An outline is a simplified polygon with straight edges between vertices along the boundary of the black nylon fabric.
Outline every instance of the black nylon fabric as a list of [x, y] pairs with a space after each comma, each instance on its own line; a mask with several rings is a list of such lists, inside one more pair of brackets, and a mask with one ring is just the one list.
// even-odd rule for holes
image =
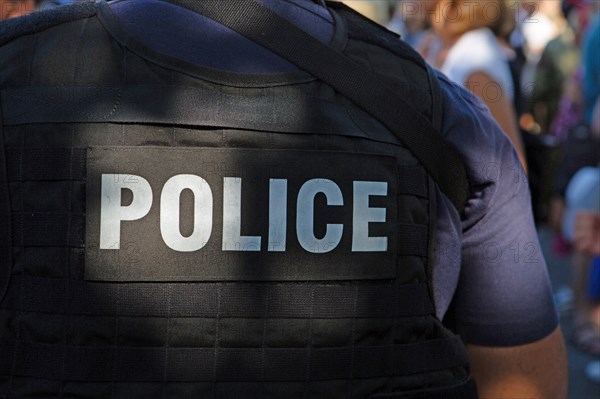
[[[379, 137], [394, 136], [381, 125], [318, 81], [288, 82], [268, 89], [273, 102], [293, 91], [301, 101], [330, 102], [346, 112], [329, 113], [327, 127], [295, 123], [292, 131], [285, 115], [274, 114], [268, 129], [257, 125], [251, 130], [227, 122], [235, 107], [221, 107], [220, 126], [184, 124], [168, 119], [170, 105], [181, 111], [182, 102], [169, 103], [170, 93], [176, 98], [180, 92], [164, 82], [228, 95], [228, 102], [248, 104], [261, 95], [258, 87], [233, 88], [186, 74], [144, 58], [118, 43], [118, 32], [106, 30], [108, 14], [99, 10], [100, 15], [60, 24], [35, 34], [24, 30], [0, 49], [0, 98], [12, 101], [2, 109], [20, 110], [2, 118], [7, 190], [13, 239], [10, 283], [0, 306], [0, 394], [10, 397], [163, 398], [296, 398], [366, 397], [424, 387], [449, 387], [468, 379], [466, 352], [460, 341], [435, 318], [428, 285], [427, 269], [432, 221], [429, 214], [431, 177], [403, 145], [369, 137], [374, 130]], [[166, 282], [124, 283], [85, 280], [85, 233], [88, 148], [117, 147], [236, 148], [333, 151], [394, 157], [398, 168], [397, 204], [398, 252], [395, 278], [371, 281], [199, 282]], [[84, 120], [62, 119], [47, 111], [54, 105], [36, 101], [34, 109], [27, 108], [27, 90], [60, 86], [62, 91], [88, 86], [116, 88], [117, 94], [160, 85], [162, 96], [147, 109], [163, 114], [160, 122], [143, 120], [145, 103], [119, 102], [119, 95], [106, 102], [117, 106], [121, 120], [91, 111]], [[427, 85], [427, 72], [408, 78], [397, 66], [408, 62], [399, 58], [392, 61], [400, 85]], [[348, 42], [353, 57], [361, 59], [360, 42]], [[431, 98], [423, 96], [421, 113], [431, 115]], [[65, 97], [77, 112], [85, 110], [74, 97]], [[28, 124], [27, 113], [47, 116]], [[378, 49], [367, 44], [364, 48], [376, 55]], [[224, 162], [215, 174], [232, 167]]]
[[[3, 299], [9, 285], [12, 261], [12, 235], [10, 219], [11, 219], [10, 209], [9, 188], [7, 168], [7, 158], [4, 146], [3, 126], [0, 124], [0, 301]], [[3, 121], [2, 110], [2, 103], [0, 100], [0, 121]]]
[[[262, 382], [329, 381], [346, 379], [350, 376], [358, 380], [384, 376], [392, 377], [429, 372], [455, 366], [455, 360], [446, 353], [447, 348], [456, 348], [456, 355], [460, 353], [460, 338], [453, 338], [406, 345], [351, 348], [314, 348], [307, 357], [307, 350], [303, 348], [205, 348], [174, 348], [169, 352], [170, 356], [166, 357], [162, 348], [129, 348], [120, 350], [114, 360], [111, 346], [88, 348], [80, 346], [69, 346], [65, 348], [44, 344], [19, 343], [18, 347], [3, 343], [0, 353], [7, 355], [9, 360], [14, 356], [20, 359], [14, 373], [20, 376], [56, 380], [61, 378], [63, 353], [72, 360], [68, 362], [64, 371], [70, 381], [85, 382], [112, 381], [114, 372], [119, 375], [119, 381], [130, 382], [162, 382], [165, 377], [169, 381], [177, 382], [181, 381]], [[245, 373], [239, 373], [241, 363], [245, 365]], [[203, 365], [192, 369], [191, 364]]]
[[476, 386], [474, 380], [470, 379], [466, 382], [452, 387], [446, 388], [436, 389], [403, 393], [397, 393], [377, 395], [371, 397], [370, 399], [462, 399], [476, 396], [477, 394]]

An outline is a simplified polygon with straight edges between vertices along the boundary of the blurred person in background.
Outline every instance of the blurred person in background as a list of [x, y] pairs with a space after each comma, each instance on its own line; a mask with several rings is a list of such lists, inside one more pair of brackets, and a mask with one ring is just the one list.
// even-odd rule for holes
[[[595, 306], [591, 313], [597, 328], [596, 333], [600, 330], [600, 291], [600, 207], [591, 212], [584, 212], [577, 214], [574, 230], [574, 244], [577, 249], [593, 258], [589, 275], [588, 292], [590, 299], [594, 301]], [[592, 112], [591, 124], [593, 133], [600, 139], [600, 96], [598, 96], [595, 106]], [[595, 383], [600, 384], [600, 360], [595, 360], [588, 364], [586, 368], [586, 374], [589, 379]], [[586, 50], [590, 50], [594, 48], [598, 49], [600, 38], [600, 16], [597, 16]], [[596, 57], [596, 79], [600, 79], [598, 63], [598, 57]], [[589, 67], [594, 67], [593, 60]], [[600, 164], [597, 169], [600, 174]], [[600, 337], [595, 337], [600, 341]]]
[[[592, 316], [592, 322], [596, 322], [596, 332], [599, 329], [598, 324], [600, 317], [600, 248], [600, 209], [589, 212], [584, 211], [577, 213], [575, 222], [574, 233], [574, 244], [577, 251], [593, 258], [591, 269], [589, 276], [588, 292], [592, 306], [590, 312]], [[586, 368], [586, 374], [589, 379], [594, 382], [600, 384], [600, 360], [596, 360], [589, 363]], [[595, 340], [600, 341], [597, 335]]]
[[[550, 131], [560, 138], [564, 138], [566, 131], [570, 126], [564, 126], [564, 123], [560, 123], [556, 126], [552, 126], [557, 114], [563, 93], [567, 94], [565, 106], [574, 105], [566, 112], [570, 115], [575, 114], [576, 120], [580, 117], [578, 109], [580, 105], [578, 90], [581, 86], [580, 75], [574, 75], [581, 64], [581, 55], [580, 46], [590, 18], [598, 6], [586, 0], [561, 0], [561, 7], [566, 23], [561, 24], [563, 27], [559, 36], [550, 41], [546, 46], [536, 67], [532, 91], [529, 101], [531, 113], [541, 132], [546, 133]], [[566, 115], [561, 117], [561, 121], [565, 119], [573, 120]]]
[[[553, 250], [557, 255], [569, 254], [569, 244], [562, 238], [561, 223], [564, 210], [564, 192], [569, 181], [576, 171], [583, 166], [596, 164], [596, 160], [588, 161], [590, 149], [588, 123], [582, 123], [583, 113], [583, 96], [582, 91], [583, 69], [581, 65], [581, 43], [586, 29], [598, 5], [593, 2], [582, 0], [564, 0], [560, 2], [563, 18], [555, 17], [556, 25], [562, 27], [560, 35], [548, 43], [535, 70], [535, 78], [532, 85], [526, 84], [531, 90], [527, 101], [528, 107], [527, 113], [521, 117], [521, 126], [525, 132], [526, 142], [536, 141], [549, 143], [552, 148], [547, 152], [547, 156], [539, 157], [537, 168], [544, 177], [539, 191], [543, 193], [543, 202], [538, 202], [540, 220], [547, 221], [554, 231]], [[551, 148], [541, 146], [541, 151]]]
[[[594, 166], [600, 161], [599, 134], [593, 135], [592, 110], [600, 94], [598, 48], [600, 48], [600, 34], [598, 30], [598, 18], [590, 25], [588, 35], [579, 34], [587, 39], [575, 43], [583, 42], [582, 59], [578, 67], [565, 82], [558, 111], [550, 127], [550, 133], [560, 141], [562, 158], [554, 184], [554, 192], [550, 212], [549, 222], [556, 234], [553, 247], [556, 253], [561, 254], [568, 252], [568, 247], [561, 238], [562, 222], [564, 211], [564, 194], [568, 183], [578, 170], [586, 166]], [[591, 20], [593, 12], [597, 12], [598, 4], [585, 2], [577, 19], [581, 21]], [[585, 26], [587, 21], [580, 24]]]
[[429, 28], [429, 22], [424, 12], [424, 9], [419, 2], [412, 0], [401, 0], [396, 3], [395, 9], [391, 19], [387, 26], [388, 29], [400, 35], [403, 40], [413, 48], [419, 48], [423, 40], [426, 36]]
[[499, 20], [513, 15], [501, 0], [492, 0], [484, 2], [471, 2], [464, 0], [427, 0], [424, 4], [434, 6], [434, 11], [430, 16], [433, 30], [437, 36], [437, 40], [429, 40], [421, 50], [424, 57], [429, 63], [441, 71], [453, 81], [464, 86], [483, 101], [489, 109], [493, 117], [510, 139], [517, 152], [522, 165], [526, 167], [525, 152], [523, 142], [517, 127], [515, 111], [513, 107], [514, 93], [513, 81], [506, 56], [490, 27], [497, 25]]
[[[600, 97], [600, 58], [599, 54], [600, 50], [600, 12], [596, 12], [594, 20], [589, 28], [583, 47], [583, 64], [585, 72], [583, 86], [585, 112], [584, 117], [585, 121], [593, 125], [593, 128], [597, 135], [599, 135], [600, 129], [597, 112], [598, 112], [598, 100]], [[594, 110], [596, 110], [596, 114], [594, 116]], [[598, 8], [598, 3], [595, 4]]]
[[521, 79], [522, 72], [526, 62], [526, 58], [522, 48], [512, 46], [511, 41], [511, 37], [517, 26], [516, 19], [513, 13], [516, 6], [515, 0], [501, 0], [500, 4], [501, 16], [491, 23], [489, 27], [495, 35], [509, 65], [514, 91], [513, 105], [517, 116], [521, 115], [525, 107], [525, 102], [523, 97]]
[[547, 44], [559, 35], [565, 23], [560, 7], [560, 1], [556, 0], [538, 0], [534, 1], [515, 1], [515, 8], [517, 24], [517, 28], [511, 42], [516, 47], [522, 47], [526, 57], [526, 61], [521, 78], [525, 86], [534, 81], [535, 69]]
[[[600, 208], [590, 211], [579, 211], [576, 215], [574, 226], [574, 245], [577, 252], [584, 256], [592, 258], [587, 289], [589, 308], [590, 339], [589, 343], [592, 347], [600, 345]], [[596, 360], [589, 363], [586, 367], [586, 374], [589, 379], [594, 382], [600, 384], [600, 360]], [[600, 173], [600, 168], [596, 168], [596, 174]], [[600, 190], [600, 188], [597, 184], [596, 190]], [[596, 335], [592, 334], [595, 328]]]
[[0, 0], [0, 20], [4, 20], [29, 14], [35, 10], [36, 5], [34, 0]]
[[566, 209], [563, 227], [564, 235], [574, 245], [573, 264], [573, 293], [575, 306], [573, 311], [574, 329], [571, 339], [574, 345], [585, 352], [596, 356], [600, 356], [600, 308], [597, 302], [599, 298], [596, 279], [600, 276], [592, 266], [595, 253], [591, 250], [597, 243], [593, 242], [589, 232], [593, 230], [596, 216], [600, 214], [600, 167], [585, 167], [577, 172], [567, 187], [565, 198], [566, 202]]
[[[600, 356], [600, 307], [597, 302], [600, 297], [598, 279], [600, 275], [600, 266], [597, 259], [590, 261], [590, 257], [599, 255], [585, 245], [589, 241], [595, 244], [587, 235], [595, 224], [595, 216], [591, 216], [589, 212], [600, 213], [600, 168], [598, 164], [600, 159], [596, 159], [596, 165], [592, 167], [588, 166], [580, 169], [569, 182], [565, 193], [566, 210], [563, 223], [564, 236], [573, 241], [575, 248], [575, 254], [573, 259], [575, 308], [574, 316], [575, 324], [575, 330], [572, 339], [575, 345], [581, 349], [594, 355]], [[597, 15], [587, 34], [583, 48], [584, 78], [584, 103], [585, 107], [584, 122], [589, 125], [589, 131], [592, 139], [595, 143], [590, 146], [590, 151], [597, 156], [600, 151], [598, 144], [600, 140], [600, 61], [598, 57], [598, 48], [600, 48], [600, 15]], [[581, 211], [587, 211], [587, 217], [577, 215]], [[582, 223], [587, 228], [581, 228]]]

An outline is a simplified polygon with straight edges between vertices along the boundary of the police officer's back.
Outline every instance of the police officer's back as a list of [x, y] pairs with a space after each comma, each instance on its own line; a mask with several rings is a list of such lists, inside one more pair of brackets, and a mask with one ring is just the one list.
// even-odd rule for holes
[[[440, 322], [432, 289], [439, 201], [458, 219], [466, 203], [444, 174], [456, 166], [433, 162], [407, 138], [418, 125], [431, 127], [431, 142], [448, 151], [436, 153], [440, 159], [461, 159], [434, 130], [442, 130], [442, 101], [438, 80], [412, 51], [380, 29], [339, 5], [327, 12], [308, 2], [301, 4], [329, 23], [315, 35], [379, 82], [404, 102], [408, 99], [415, 118], [372, 118], [377, 111], [349, 99], [357, 92], [317, 78], [322, 69], [306, 73], [252, 42], [231, 41], [236, 58], [248, 59], [239, 52], [256, 52], [257, 71], [270, 64], [276, 73], [257, 73], [233, 62], [202, 63], [207, 53], [230, 40], [230, 30], [212, 22], [210, 37], [220, 39], [185, 57], [181, 48], [170, 53], [170, 42], [151, 45], [135, 34], [135, 18], [126, 18], [131, 2], [114, 3], [113, 10], [104, 2], [82, 4], [2, 26], [2, 127], [0, 211], [6, 223], [0, 233], [3, 264], [0, 391], [9, 396], [132, 397], [366, 397], [418, 390], [412, 397], [474, 397], [463, 342]], [[178, 37], [166, 11], [164, 24]], [[149, 2], [148, 9], [174, 6]], [[269, 5], [285, 15], [285, 5]]]

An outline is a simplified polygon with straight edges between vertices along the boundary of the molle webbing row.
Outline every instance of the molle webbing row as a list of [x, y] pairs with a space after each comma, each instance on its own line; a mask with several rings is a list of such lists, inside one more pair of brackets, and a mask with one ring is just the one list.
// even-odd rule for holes
[[[379, 123], [373, 120], [362, 110], [350, 104], [336, 101], [333, 95], [315, 91], [302, 90], [297, 86], [286, 87], [249, 88], [235, 92], [214, 90], [189, 86], [169, 86], [155, 82], [141, 86], [134, 85], [72, 86], [16, 87], [2, 90], [1, 94], [4, 105], [4, 124], [13, 126], [35, 123], [119, 123], [172, 124], [180, 126], [213, 127], [299, 134], [328, 134], [335, 133], [395, 144], [401, 143]], [[307, 89], [312, 84], [307, 82], [297, 85]], [[172, 109], [168, 114], [164, 108]], [[129, 53], [127, 57], [136, 57]]]
[[[459, 337], [448, 338], [405, 345], [389, 345], [343, 348], [132, 348], [67, 346], [6, 342], [0, 343], [0, 354], [8, 361], [14, 356], [19, 356], [18, 366], [12, 372], [17, 376], [43, 378], [53, 380], [60, 379], [63, 372], [72, 381], [92, 382], [101, 381], [188, 381], [314, 381], [370, 378], [400, 376], [428, 372], [461, 366], [468, 361], [461, 348]], [[13, 362], [3, 362], [0, 374], [11, 372], [6, 365]]]
[[116, 316], [179, 317], [197, 317], [312, 318], [344, 319], [361, 318], [391, 318], [430, 315], [433, 310], [428, 295], [427, 284], [395, 285], [391, 283], [358, 284], [354, 283], [334, 284], [271, 283], [267, 284], [233, 283], [145, 283], [125, 284], [68, 280], [68, 294], [64, 294], [66, 281], [62, 279], [12, 275], [11, 285], [2, 307], [6, 310], [55, 314], [64, 314], [65, 305], [70, 315]]
[[[25, 149], [17, 148], [6, 148], [6, 166], [9, 182], [28, 181], [57, 181], [62, 180], [85, 181], [86, 171], [86, 156], [87, 148], [77, 147], [73, 148], [29, 148]], [[397, 193], [403, 195], [412, 195], [422, 198], [427, 198], [428, 194], [427, 185], [427, 177], [422, 168], [415, 166], [404, 166], [398, 170], [398, 184]], [[160, 130], [160, 128], [148, 126], [146, 131]]]

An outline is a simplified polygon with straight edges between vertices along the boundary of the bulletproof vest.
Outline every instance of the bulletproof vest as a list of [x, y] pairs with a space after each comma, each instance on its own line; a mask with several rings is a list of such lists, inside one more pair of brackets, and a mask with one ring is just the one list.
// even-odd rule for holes
[[[203, 68], [158, 54], [126, 34], [105, 2], [83, 3], [0, 25], [0, 221], [0, 397], [169, 398], [475, 398], [463, 342], [436, 318], [430, 285], [435, 215], [435, 180], [391, 130], [324, 82], [305, 72], [274, 75], [238, 75]], [[330, 46], [376, 75], [388, 87], [409, 100], [421, 115], [439, 126], [441, 112], [435, 80], [420, 59], [398, 39], [343, 7], [335, 6], [336, 34]]]

